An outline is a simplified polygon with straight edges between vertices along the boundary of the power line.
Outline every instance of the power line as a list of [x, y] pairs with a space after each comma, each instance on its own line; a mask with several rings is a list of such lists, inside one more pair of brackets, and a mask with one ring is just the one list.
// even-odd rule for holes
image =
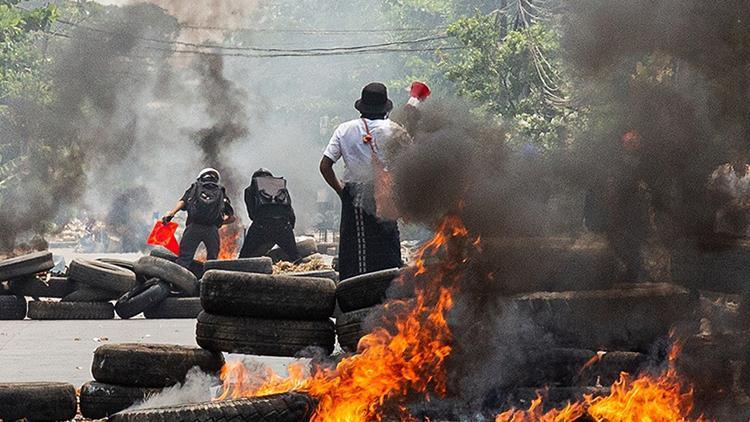
[[[270, 53], [296, 53], [319, 52], [348, 51], [362, 50], [401, 45], [417, 44], [446, 39], [451, 38], [447, 35], [438, 35], [411, 40], [397, 41], [355, 46], [290, 49], [253, 47], [226, 46], [215, 44], [207, 44], [186, 42], [134, 36], [134, 38], [159, 44], [184, 46], [197, 48], [234, 51], [250, 51]], [[106, 30], [85, 26], [57, 18], [57, 22], [90, 31], [112, 35], [119, 35], [118, 33]]]
[[[177, 54], [187, 54], [211, 56], [251, 58], [312, 57], [321, 57], [370, 54], [393, 53], [434, 52], [438, 50], [444, 51], [464, 49], [461, 47], [415, 48], [393, 48], [383, 47], [357, 50], [317, 51], [313, 49], [307, 50], [295, 51], [260, 53], [226, 52], [189, 49], [179, 49], [167, 48], [144, 45], [135, 47], [151, 50]], [[99, 39], [87, 37], [75, 37], [64, 33], [45, 31], [49, 35], [73, 40], [76, 39], [85, 39], [94, 41], [98, 41]], [[123, 54], [122, 57], [130, 57], [130, 55]], [[146, 58], [141, 56], [135, 57], [133, 58]]]
[[376, 29], [372, 28], [344, 29], [321, 29], [317, 28], [303, 29], [260, 28], [230, 27], [211, 26], [189, 25], [180, 25], [181, 29], [206, 30], [233, 32], [275, 33], [315, 34], [346, 34], [369, 33], [418, 32], [425, 32], [442, 31], [446, 29], [446, 26], [438, 26], [430, 28], [380, 28]]

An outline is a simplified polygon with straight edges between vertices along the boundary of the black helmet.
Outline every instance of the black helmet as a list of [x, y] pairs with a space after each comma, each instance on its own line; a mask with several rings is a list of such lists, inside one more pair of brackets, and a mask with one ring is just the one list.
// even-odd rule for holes
[[252, 176], [253, 178], [258, 177], [264, 176], [273, 177], [273, 175], [270, 170], [269, 170], [265, 168], [260, 168], [254, 172]]

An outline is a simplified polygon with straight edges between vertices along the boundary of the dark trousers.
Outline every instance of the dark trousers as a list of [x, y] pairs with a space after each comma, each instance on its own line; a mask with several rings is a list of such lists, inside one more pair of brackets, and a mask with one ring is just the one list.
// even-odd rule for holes
[[341, 197], [342, 203], [342, 210], [340, 228], [340, 238], [338, 266], [341, 280], [365, 273], [402, 266], [400, 239], [397, 221], [378, 218], [375, 211], [374, 191], [372, 185], [347, 183]]
[[278, 245], [286, 254], [291, 261], [295, 261], [300, 258], [292, 226], [287, 219], [261, 219], [253, 221], [247, 232], [239, 256], [241, 258], [257, 257], [266, 255], [274, 245]]
[[218, 227], [193, 223], [187, 226], [180, 241], [180, 253], [176, 263], [188, 269], [200, 244], [201, 242], [205, 245], [207, 252], [207, 259], [212, 260], [217, 258], [220, 250], [220, 237]]

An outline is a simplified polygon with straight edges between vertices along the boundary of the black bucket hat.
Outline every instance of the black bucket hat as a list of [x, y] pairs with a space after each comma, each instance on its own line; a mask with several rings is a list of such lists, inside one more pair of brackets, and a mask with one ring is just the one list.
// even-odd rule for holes
[[384, 84], [375, 82], [365, 86], [362, 91], [361, 98], [355, 102], [354, 108], [364, 114], [376, 114], [389, 113], [393, 108], [392, 100], [388, 99], [387, 88]]

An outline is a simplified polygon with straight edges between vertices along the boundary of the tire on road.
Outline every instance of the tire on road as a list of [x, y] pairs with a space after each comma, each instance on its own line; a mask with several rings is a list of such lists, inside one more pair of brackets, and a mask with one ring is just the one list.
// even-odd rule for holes
[[71, 280], [83, 283], [93, 288], [113, 291], [118, 294], [122, 294], [128, 291], [134, 287], [136, 283], [136, 279], [135, 274], [131, 271], [115, 265], [99, 261], [87, 260], [73, 260], [70, 265], [69, 270], [69, 277]]
[[11, 421], [21, 420], [38, 421], [56, 421], [71, 420], [75, 417], [77, 408], [75, 389], [73, 385], [64, 383], [46, 383], [36, 382], [34, 383], [6, 383], [0, 384], [0, 420]]
[[[300, 258], [305, 258], [314, 254], [318, 252], [317, 249], [317, 242], [313, 239], [304, 239], [297, 242], [296, 243], [298, 251]], [[288, 255], [279, 247], [274, 247], [267, 255], [275, 262], [284, 261], [288, 261], [289, 259]]]
[[224, 363], [223, 354], [213, 352], [199, 348], [164, 344], [107, 344], [97, 348], [94, 354], [94, 359], [92, 363], [92, 373], [96, 381], [111, 384], [138, 387], [161, 388], [184, 382], [187, 372], [196, 365], [205, 372], [215, 374], [220, 370]]
[[170, 290], [167, 284], [156, 279], [153, 279], [143, 284], [139, 285], [119, 298], [115, 305], [115, 310], [118, 316], [123, 319], [128, 319], [133, 317], [152, 307], [157, 305], [169, 296]]
[[121, 411], [151, 396], [159, 393], [162, 389], [156, 388], [131, 387], [101, 383], [94, 381], [90, 381], [83, 385], [80, 390], [80, 409], [83, 416], [89, 419], [102, 419]]
[[108, 302], [61, 302], [31, 301], [28, 305], [28, 315], [29, 319], [42, 320], [101, 320], [114, 318], [114, 306]]
[[131, 411], [114, 415], [108, 420], [112, 422], [162, 422], [181, 421], [204, 422], [228, 422], [232, 421], [261, 422], [271, 421], [276, 422], [296, 422], [309, 420], [316, 407], [316, 401], [309, 396], [301, 393], [285, 393], [260, 397], [233, 400], [215, 401], [211, 402]]
[[512, 305], [525, 317], [551, 335], [557, 345], [564, 347], [595, 350], [626, 350], [647, 353], [657, 341], [668, 337], [669, 331], [678, 323], [692, 319], [696, 306], [688, 291], [678, 286], [665, 283], [643, 283], [639, 284], [617, 285], [612, 289], [604, 290], [557, 292], [541, 292], [511, 296]]
[[401, 271], [397, 268], [393, 268], [359, 275], [342, 281], [338, 284], [336, 291], [336, 299], [342, 311], [347, 312], [367, 308], [382, 303], [386, 297], [386, 293], [393, 280], [400, 275]]
[[[150, 252], [149, 255], [152, 256], [165, 259], [171, 262], [175, 262], [177, 260], [178, 256], [166, 249], [162, 247], [157, 247]], [[193, 259], [190, 264], [188, 270], [194, 274], [197, 279], [201, 279], [205, 270], [204, 269], [203, 262]]]
[[0, 320], [22, 320], [26, 317], [27, 309], [27, 303], [25, 297], [21, 296], [5, 295], [0, 296]]
[[330, 354], [333, 350], [335, 335], [333, 322], [329, 319], [310, 321], [267, 319], [240, 317], [230, 317], [211, 314], [204, 311], [199, 314], [196, 329], [196, 340], [199, 346], [209, 350], [256, 355], [294, 357], [302, 350], [311, 346], [320, 347]]
[[211, 270], [206, 272], [201, 284], [201, 304], [207, 312], [221, 315], [242, 316], [266, 318], [313, 320], [330, 317], [333, 313], [335, 302], [335, 283], [329, 279], [319, 278], [309, 278]]
[[137, 261], [135, 267], [136, 273], [148, 279], [153, 278], [157, 278], [172, 285], [177, 288], [189, 294], [193, 294], [197, 293], [199, 285], [198, 281], [194, 274], [181, 266], [165, 259], [152, 256], [144, 256]]
[[168, 297], [155, 306], [145, 310], [143, 315], [148, 319], [196, 319], [198, 315], [202, 310], [201, 301], [199, 297]]
[[76, 287], [75, 283], [64, 277], [51, 277], [46, 281], [34, 276], [32, 277], [22, 278], [11, 280], [9, 284], [10, 291], [14, 294], [24, 296], [39, 298], [61, 298], [73, 292]]
[[16, 257], [0, 261], [0, 281], [10, 280], [16, 278], [29, 276], [41, 272], [48, 271], [54, 267], [52, 252], [44, 251]]
[[81, 287], [62, 298], [60, 302], [108, 302], [117, 299], [118, 294], [112, 291], [88, 287]]
[[214, 270], [221, 270], [239, 272], [270, 274], [273, 272], [273, 261], [268, 257], [259, 257], [255, 258], [244, 258], [232, 260], [209, 260], [204, 263], [204, 267], [205, 271]]

